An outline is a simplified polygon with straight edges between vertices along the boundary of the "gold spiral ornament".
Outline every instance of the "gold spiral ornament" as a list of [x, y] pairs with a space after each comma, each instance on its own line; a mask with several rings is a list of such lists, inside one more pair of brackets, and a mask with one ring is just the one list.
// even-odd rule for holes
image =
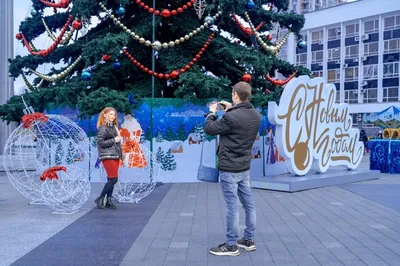
[[29, 69], [30, 72], [43, 79], [49, 82], [56, 82], [61, 80], [65, 78], [75, 67], [80, 61], [82, 59], [82, 55], [80, 55], [74, 62], [63, 71], [57, 74], [50, 76], [43, 74], [31, 69]]
[[250, 18], [247, 12], [243, 13], [245, 14], [246, 19], [250, 26], [250, 27], [258, 42], [263, 48], [266, 52], [269, 52], [274, 54], [274, 55], [278, 54], [280, 50], [285, 43], [289, 37], [291, 32], [289, 31], [286, 33], [282, 40], [281, 40], [274, 45], [268, 45], [264, 42], [260, 36], [259, 32], [257, 31]]
[[137, 34], [126, 27], [121, 21], [108, 11], [104, 4], [100, 2], [99, 5], [101, 8], [114, 22], [117, 25], [124, 31], [129, 34], [132, 38], [139, 42], [139, 43], [158, 51], [162, 49], [171, 48], [184, 42], [189, 40], [189, 39], [214, 22], [222, 13], [222, 10], [212, 17], [213, 19], [204, 23], [204, 24], [182, 37], [179, 38], [173, 41], [162, 43], [158, 41], [152, 42], [149, 40], [147, 40]]

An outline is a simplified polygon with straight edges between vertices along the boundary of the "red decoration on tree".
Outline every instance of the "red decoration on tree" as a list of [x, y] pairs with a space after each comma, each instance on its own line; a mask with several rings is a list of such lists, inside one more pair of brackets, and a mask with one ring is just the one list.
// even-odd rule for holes
[[51, 180], [54, 179], [58, 179], [58, 176], [56, 172], [61, 171], [67, 172], [66, 171], [66, 167], [62, 166], [53, 166], [55, 167], [51, 167], [45, 170], [40, 177], [41, 182], [42, 181], [46, 181], [44, 180], [49, 179]]
[[171, 16], [171, 12], [167, 9], [165, 9], [161, 12], [161, 15], [163, 18], [167, 18]]
[[[253, 35], [253, 33], [250, 27], [244, 27], [240, 21], [239, 20], [238, 16], [235, 14], [232, 15], [236, 23], [244, 34], [249, 36]], [[264, 22], [262, 22], [256, 27], [256, 31], [257, 31], [263, 26]]]
[[72, 23], [72, 28], [76, 30], [78, 30], [82, 29], [82, 22], [79, 20], [75, 19]]
[[49, 117], [48, 117], [42, 113], [41, 113], [35, 112], [37, 113], [28, 114], [24, 115], [21, 120], [22, 126], [22, 128], [30, 128], [32, 124], [36, 121], [40, 121], [45, 123], [48, 121]]
[[102, 60], [107, 62], [110, 61], [111, 61], [112, 57], [110, 55], [106, 54], [105, 53], [102, 57]]
[[271, 34], [268, 34], [267, 37], [267, 38], [270, 42], [273, 38]]
[[23, 38], [21, 33], [17, 33], [16, 36], [16, 38], [17, 40], [21, 40]]
[[191, 61], [181, 69], [179, 71], [177, 70], [173, 70], [170, 74], [166, 74], [158, 73], [150, 71], [146, 68], [131, 55], [129, 53], [125, 48], [122, 52], [137, 66], [143, 71], [155, 77], [167, 79], [171, 78], [173, 79], [177, 79], [181, 73], [183, 73], [190, 69], [191, 66], [200, 58], [203, 53], [202, 49], [206, 49], [213, 38], [215, 34], [213, 33], [212, 33], [207, 41], [196, 55]]
[[25, 45], [27, 48], [30, 54], [35, 55], [39, 55], [43, 57], [45, 57], [49, 54], [53, 52], [61, 41], [68, 28], [68, 26], [73, 18], [73, 17], [74, 16], [70, 15], [66, 23], [63, 27], [59, 35], [52, 45], [47, 49], [46, 50], [34, 51], [26, 39], [24, 35], [24, 34], [21, 33], [21, 35]]
[[297, 71], [295, 72], [287, 78], [284, 80], [280, 80], [271, 78], [269, 75], [264, 75], [267, 80], [275, 86], [280, 86], [280, 87], [285, 85], [293, 78], [294, 78], [297, 73]]
[[45, 0], [40, 0], [40, 2], [49, 7], [60, 8], [67, 8], [69, 5], [71, 1], [72, 0], [62, 0], [58, 3], [49, 2]]
[[192, 0], [188, 2], [184, 5], [183, 6], [171, 11], [167, 9], [164, 9], [161, 13], [159, 10], [155, 10], [152, 8], [150, 8], [144, 3], [140, 0], [136, 0], [136, 4], [137, 4], [146, 10], [150, 13], [154, 13], [156, 16], [160, 15], [164, 18], [167, 18], [171, 16], [171, 15], [175, 16], [179, 13], [182, 13], [184, 9], [186, 10], [187, 8], [192, 6], [192, 4], [194, 4], [196, 0]]
[[242, 76], [242, 81], [249, 83], [251, 82], [251, 78], [252, 78], [250, 74], [246, 73]]

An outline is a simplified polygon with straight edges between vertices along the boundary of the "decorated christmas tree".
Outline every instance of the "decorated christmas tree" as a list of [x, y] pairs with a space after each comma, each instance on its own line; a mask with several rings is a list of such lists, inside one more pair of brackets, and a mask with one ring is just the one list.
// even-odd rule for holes
[[[286, 77], [310, 73], [307, 69], [296, 67], [280, 59], [277, 55], [289, 36], [294, 34], [300, 48], [306, 46], [299, 33], [304, 23], [304, 16], [288, 11], [288, 0], [198, 0], [157, 1], [155, 8], [150, 0], [32, 0], [32, 14], [21, 23], [16, 38], [21, 41], [30, 54], [22, 57], [18, 55], [11, 62], [9, 73], [14, 78], [22, 76], [28, 88], [24, 96], [26, 102], [38, 111], [43, 111], [49, 105], [77, 107], [83, 117], [99, 113], [106, 103], [113, 106], [120, 112], [131, 113], [132, 103], [139, 104], [143, 98], [152, 96], [151, 84], [154, 77], [154, 96], [189, 98], [230, 98], [231, 86], [241, 80], [250, 82], [253, 87], [253, 104], [262, 107], [270, 100], [278, 101], [284, 84], [288, 81], [271, 79], [278, 72]], [[9, 121], [19, 121], [23, 113], [24, 106], [19, 96], [14, 96], [4, 105], [0, 105], [0, 118]], [[51, 42], [49, 46], [34, 41], [42, 34], [47, 34]], [[44, 73], [41, 66], [46, 63], [66, 65], [54, 67]], [[269, 32], [277, 27], [288, 32], [283, 37]], [[55, 11], [50, 16], [43, 16], [46, 9]]]
[[164, 170], [164, 166], [163, 161], [164, 163], [165, 154], [163, 150], [162, 150], [160, 146], [157, 150], [156, 156], [156, 160], [157, 162], [160, 166], [162, 170]]

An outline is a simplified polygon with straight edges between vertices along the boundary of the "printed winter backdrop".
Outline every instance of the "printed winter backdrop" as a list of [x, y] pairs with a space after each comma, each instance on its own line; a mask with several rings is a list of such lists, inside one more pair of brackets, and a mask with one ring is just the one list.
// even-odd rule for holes
[[[197, 182], [197, 170], [199, 166], [201, 156], [203, 156], [203, 165], [212, 167], [216, 166], [216, 156], [217, 138], [204, 134], [203, 127], [209, 104], [212, 100], [199, 100], [195, 102], [188, 102], [181, 99], [154, 99], [152, 106], [150, 100], [145, 100], [136, 110], [132, 110], [132, 114], [118, 114], [121, 135], [123, 139], [124, 162], [121, 166], [120, 176], [139, 175], [145, 175], [150, 172], [143, 170], [149, 167], [149, 162], [142, 162], [147, 149], [153, 151], [154, 160], [160, 164], [160, 172], [159, 181], [166, 183], [171, 182]], [[259, 133], [255, 141], [252, 152], [253, 159], [251, 169], [251, 176], [267, 176], [287, 173], [283, 159], [279, 155], [275, 143], [274, 132], [275, 128], [267, 119], [266, 111], [258, 110], [264, 115], [261, 123]], [[68, 108], [54, 108], [50, 106], [47, 113], [62, 114], [74, 120], [90, 137], [90, 147], [91, 155], [90, 164], [91, 180], [95, 182], [105, 181], [105, 175], [98, 157], [96, 138], [96, 124], [98, 115], [84, 120], [78, 120], [79, 111]], [[54, 152], [60, 157], [66, 156], [68, 149], [65, 143], [54, 146], [58, 151], [65, 150], [65, 152]], [[153, 118], [151, 122], [151, 107]], [[151, 128], [153, 137], [151, 140]], [[223, 115], [222, 111], [219, 116]], [[203, 154], [201, 152], [203, 146]]]

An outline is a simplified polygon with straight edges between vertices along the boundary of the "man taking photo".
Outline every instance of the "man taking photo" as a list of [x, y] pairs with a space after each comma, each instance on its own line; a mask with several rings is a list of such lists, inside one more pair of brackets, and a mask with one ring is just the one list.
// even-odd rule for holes
[[[233, 104], [224, 101], [211, 104], [209, 108], [210, 112], [206, 119], [204, 128], [204, 132], [209, 135], [219, 135], [220, 137], [217, 153], [218, 157], [218, 169], [220, 173], [219, 177], [227, 209], [226, 220], [226, 243], [210, 249], [210, 253], [219, 256], [236, 256], [240, 254], [238, 247], [251, 251], [255, 250], [254, 236], [256, 224], [256, 211], [251, 189], [249, 171], [252, 158], [251, 151], [258, 132], [261, 119], [261, 115], [259, 113], [250, 102], [252, 88], [248, 83], [240, 82], [233, 86], [232, 95]], [[238, 199], [245, 210], [245, 215], [246, 227], [243, 238], [238, 240], [239, 215], [238, 204]], [[216, 112], [219, 104], [226, 112], [221, 119], [217, 120]]]

